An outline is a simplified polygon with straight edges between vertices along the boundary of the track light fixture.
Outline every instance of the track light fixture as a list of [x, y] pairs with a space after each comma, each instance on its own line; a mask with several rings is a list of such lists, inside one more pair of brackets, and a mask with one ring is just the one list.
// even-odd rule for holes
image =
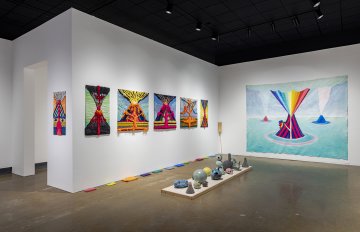
[[312, 0], [313, 6], [315, 8], [319, 7], [320, 4], [320, 0]]
[[211, 35], [211, 39], [214, 41], [217, 41], [219, 38], [219, 36], [217, 32], [213, 32], [212, 37]]
[[293, 23], [297, 28], [300, 24], [299, 19], [295, 16], [292, 21], [293, 21]]
[[251, 37], [252, 30], [251, 27], [248, 27], [247, 31], [248, 35], [248, 37]]
[[323, 18], [324, 15], [323, 14], [320, 9], [321, 8], [317, 8], [316, 10], [315, 8], [315, 12], [318, 20], [321, 20], [319, 19]]
[[172, 14], [173, 6], [173, 4], [172, 3], [168, 1], [167, 8], [166, 6], [166, 11], [164, 11], [168, 14]]
[[202, 27], [202, 24], [199, 20], [196, 25], [195, 31], [196, 30], [197, 31], [201, 31]]

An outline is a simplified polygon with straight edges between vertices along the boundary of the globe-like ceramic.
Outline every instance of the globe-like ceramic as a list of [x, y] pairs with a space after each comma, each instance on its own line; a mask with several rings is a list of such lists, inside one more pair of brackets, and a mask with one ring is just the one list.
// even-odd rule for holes
[[203, 169], [198, 169], [194, 171], [192, 177], [194, 180], [195, 181], [196, 181], [201, 184], [205, 181], [206, 181], [207, 177], [207, 175], [204, 171]]

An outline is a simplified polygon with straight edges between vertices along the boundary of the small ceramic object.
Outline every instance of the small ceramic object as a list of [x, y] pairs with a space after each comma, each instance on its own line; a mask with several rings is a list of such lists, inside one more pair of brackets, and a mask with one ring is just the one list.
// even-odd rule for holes
[[221, 154], [217, 154], [216, 157], [217, 161], [221, 161], [222, 159], [222, 155]]
[[233, 174], [233, 170], [231, 168], [227, 168], [225, 171], [226, 173], [232, 175]]
[[174, 187], [177, 188], [184, 188], [188, 187], [188, 181], [186, 180], [176, 180], [174, 183]]
[[203, 169], [198, 169], [194, 171], [192, 176], [193, 180], [200, 183], [200, 184], [204, 182], [207, 178], [207, 174], [205, 173]]
[[239, 162], [235, 162], [233, 166], [233, 169], [239, 171], [241, 170], [241, 166], [240, 161]]
[[213, 169], [211, 175], [212, 180], [220, 180], [222, 175], [222, 172], [217, 168], [215, 169]]
[[196, 189], [200, 189], [201, 187], [201, 183], [200, 183], [196, 181], [194, 181], [194, 188]]
[[220, 161], [216, 161], [216, 166], [218, 167], [222, 167], [223, 163]]
[[189, 182], [188, 185], [188, 187], [186, 191], [186, 194], [194, 194], [195, 193], [194, 189], [192, 185], [192, 182]]
[[229, 167], [231, 170], [232, 166], [232, 162], [228, 160], [225, 160], [222, 165], [224, 170], [228, 169]]
[[208, 187], [208, 183], [209, 182], [205, 181], [202, 183], [203, 187]]
[[243, 162], [242, 167], [249, 167], [249, 165], [246, 157], [245, 157]]
[[211, 169], [208, 167], [206, 167], [202, 170], [208, 175], [206, 176], [210, 176], [211, 174]]

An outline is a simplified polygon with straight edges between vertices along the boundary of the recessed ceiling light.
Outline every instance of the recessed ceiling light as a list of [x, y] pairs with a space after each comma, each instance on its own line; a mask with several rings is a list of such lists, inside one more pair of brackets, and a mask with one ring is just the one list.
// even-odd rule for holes
[[275, 32], [276, 30], [275, 23], [273, 21], [271, 24], [272, 31]]
[[320, 4], [320, 0], [312, 0], [313, 6], [315, 8], [319, 6]]
[[300, 25], [299, 19], [295, 16], [293, 19], [293, 23], [296, 27]]
[[247, 30], [248, 36], [249, 38], [251, 36], [252, 30], [250, 26]]

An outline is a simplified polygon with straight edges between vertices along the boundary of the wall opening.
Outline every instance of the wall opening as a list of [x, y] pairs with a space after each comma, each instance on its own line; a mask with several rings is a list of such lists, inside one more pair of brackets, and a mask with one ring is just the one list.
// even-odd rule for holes
[[24, 171], [25, 176], [35, 174], [35, 164], [41, 164], [38, 166], [43, 167], [47, 160], [47, 147], [48, 123], [48, 115], [47, 111], [49, 102], [48, 98], [47, 83], [47, 62], [43, 61], [26, 67], [24, 69], [24, 114], [23, 118], [24, 122]]

